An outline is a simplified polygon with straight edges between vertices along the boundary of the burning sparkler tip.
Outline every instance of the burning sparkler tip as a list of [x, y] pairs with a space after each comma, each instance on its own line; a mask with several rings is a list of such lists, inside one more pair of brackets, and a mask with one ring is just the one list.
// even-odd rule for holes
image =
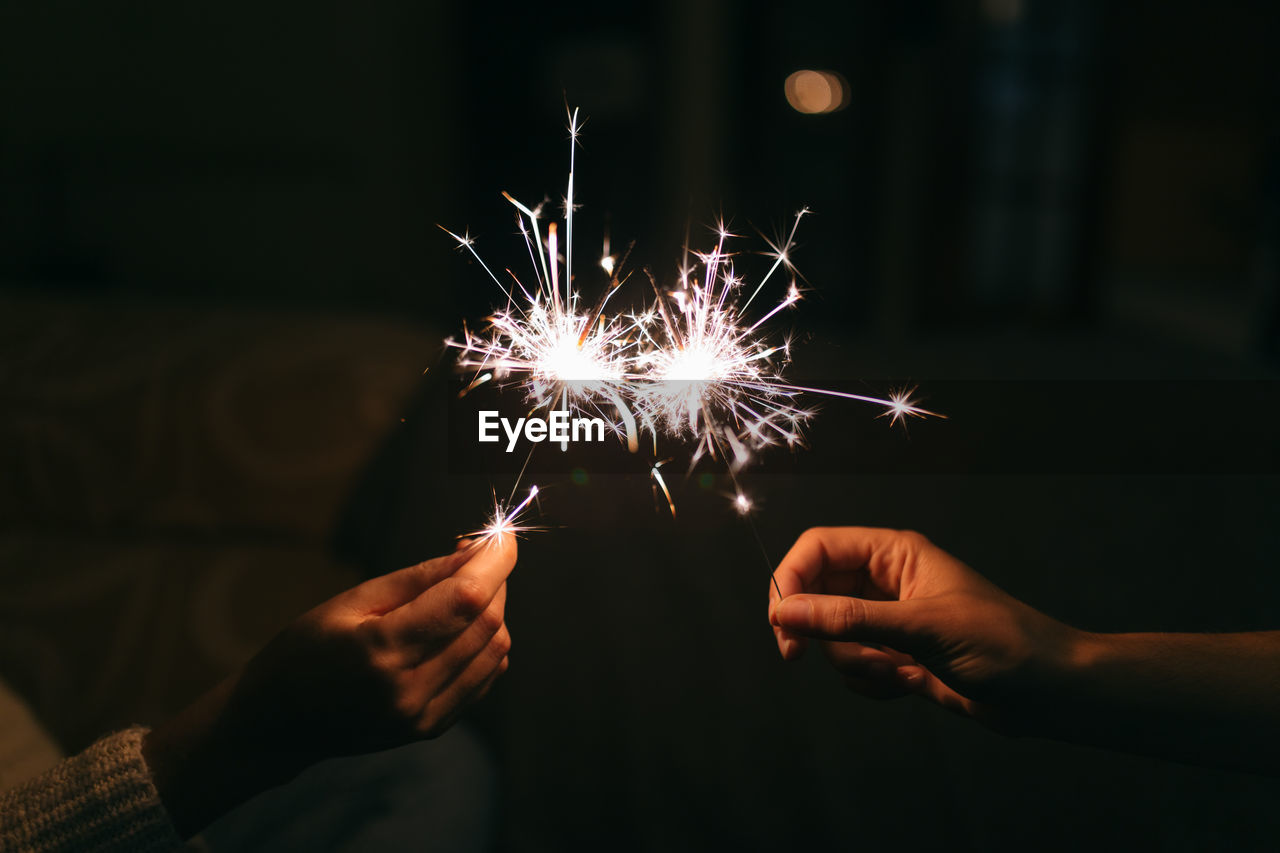
[[539, 492], [538, 486], [532, 485], [526, 498], [510, 509], [500, 501], [495, 499], [493, 512], [489, 523], [480, 530], [468, 535], [483, 545], [490, 546], [499, 544], [508, 536], [518, 536], [523, 533], [541, 530], [540, 527], [521, 523], [522, 517]]
[[460, 235], [450, 230], [441, 224], [437, 223], [437, 227], [446, 233], [458, 243], [457, 248], [460, 250], [471, 246], [475, 240], [469, 235], [469, 230]]

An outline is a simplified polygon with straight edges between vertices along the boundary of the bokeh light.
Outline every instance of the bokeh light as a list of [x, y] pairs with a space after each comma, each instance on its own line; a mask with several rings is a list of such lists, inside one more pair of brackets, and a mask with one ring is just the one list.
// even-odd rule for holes
[[806, 114], [823, 114], [837, 111], [847, 106], [850, 94], [849, 86], [844, 77], [836, 72], [805, 69], [794, 72], [787, 77], [784, 86], [785, 95], [790, 106], [798, 112]]

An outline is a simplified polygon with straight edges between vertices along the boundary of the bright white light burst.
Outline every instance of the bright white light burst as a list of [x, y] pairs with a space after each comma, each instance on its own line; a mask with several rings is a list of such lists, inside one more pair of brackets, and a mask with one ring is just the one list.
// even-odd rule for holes
[[[735, 269], [731, 243], [735, 237], [724, 223], [717, 224], [714, 249], [704, 252], [689, 252], [673, 283], [664, 287], [649, 271], [655, 299], [639, 312], [606, 312], [607, 304], [629, 277], [606, 246], [599, 267], [607, 276], [594, 303], [586, 301], [574, 272], [574, 173], [580, 124], [576, 108], [570, 114], [570, 173], [562, 212], [565, 237], [562, 254], [559, 239], [560, 220], [547, 222], [544, 236], [542, 204], [532, 208], [503, 193], [513, 206], [530, 261], [529, 287], [508, 269], [509, 282], [499, 279], [480, 257], [469, 234], [449, 233], [461, 249], [469, 252], [506, 297], [506, 306], [491, 315], [483, 335], [464, 328], [462, 337], [446, 342], [459, 350], [458, 366], [474, 373], [464, 393], [489, 380], [520, 385], [533, 408], [555, 408], [605, 418], [636, 453], [643, 433], [648, 433], [656, 455], [659, 438], [694, 441], [693, 464], [704, 454], [723, 459], [732, 476], [760, 449], [772, 445], [798, 446], [814, 410], [802, 404], [804, 395], [825, 395], [874, 404], [894, 423], [933, 414], [913, 404], [909, 391], [896, 392], [887, 399], [790, 384], [782, 374], [790, 359], [790, 340], [772, 338], [766, 323], [802, 298], [792, 260], [796, 234], [807, 209], [798, 211], [785, 238], [767, 242], [772, 263], [761, 280], [749, 287]], [[781, 297], [757, 317], [748, 313], [753, 301], [770, 287], [781, 290]], [[536, 490], [508, 516], [498, 510], [487, 531], [501, 531], [535, 496]], [[740, 512], [750, 511], [751, 502], [738, 488], [734, 501]], [[675, 512], [657, 465], [650, 471]]]
[[521, 519], [539, 493], [537, 485], [531, 487], [528, 495], [519, 503], [512, 507], [505, 505], [495, 497], [494, 509], [489, 521], [483, 528], [468, 535], [478, 546], [487, 547], [499, 544], [506, 536], [518, 536], [523, 533], [542, 529], [535, 526], [523, 524]]

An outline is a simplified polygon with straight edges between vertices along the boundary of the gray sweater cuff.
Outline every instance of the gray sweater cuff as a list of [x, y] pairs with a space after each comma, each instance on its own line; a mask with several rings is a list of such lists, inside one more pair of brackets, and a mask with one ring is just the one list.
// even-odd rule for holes
[[148, 728], [136, 727], [103, 738], [81, 753], [66, 760], [40, 776], [0, 795], [0, 851], [156, 851], [177, 849], [182, 844], [161, 801], [140, 747]]

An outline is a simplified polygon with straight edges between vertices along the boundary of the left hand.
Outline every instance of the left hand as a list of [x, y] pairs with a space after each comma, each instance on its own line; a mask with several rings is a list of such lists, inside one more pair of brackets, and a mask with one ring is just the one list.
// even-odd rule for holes
[[504, 621], [506, 580], [516, 561], [515, 537], [507, 535], [360, 584], [318, 606], [291, 623], [238, 672], [182, 714], [149, 734], [143, 748], [161, 794], [180, 831], [195, 831], [230, 806], [324, 758], [385, 749], [411, 740], [438, 736], [507, 669], [511, 638]]

